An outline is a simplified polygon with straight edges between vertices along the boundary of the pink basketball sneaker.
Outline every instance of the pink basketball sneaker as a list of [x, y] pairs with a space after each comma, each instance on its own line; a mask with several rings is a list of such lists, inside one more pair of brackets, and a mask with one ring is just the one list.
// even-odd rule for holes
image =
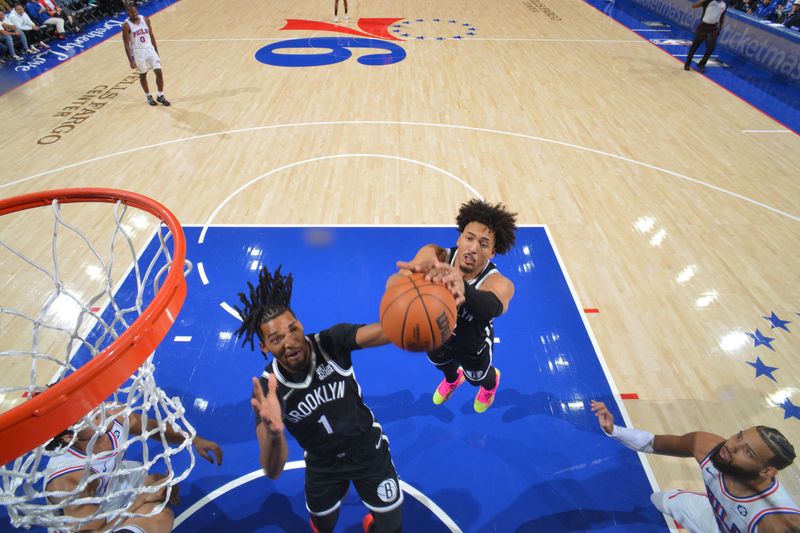
[[474, 402], [474, 410], [479, 413], [485, 412], [492, 404], [494, 400], [496, 392], [499, 386], [500, 376], [501, 374], [499, 369], [495, 368], [496, 374], [496, 379], [495, 388], [488, 390], [481, 386]]
[[447, 401], [452, 394], [465, 380], [463, 371], [460, 367], [458, 370], [458, 379], [453, 383], [448, 382], [446, 378], [443, 379], [437, 387], [433, 397], [433, 404], [439, 405]]

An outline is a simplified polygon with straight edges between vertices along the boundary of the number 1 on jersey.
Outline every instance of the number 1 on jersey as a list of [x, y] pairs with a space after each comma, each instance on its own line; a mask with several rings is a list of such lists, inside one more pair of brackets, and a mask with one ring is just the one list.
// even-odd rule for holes
[[322, 415], [318, 420], [318, 422], [322, 424], [328, 434], [333, 434], [333, 430], [327, 419], [325, 415]]

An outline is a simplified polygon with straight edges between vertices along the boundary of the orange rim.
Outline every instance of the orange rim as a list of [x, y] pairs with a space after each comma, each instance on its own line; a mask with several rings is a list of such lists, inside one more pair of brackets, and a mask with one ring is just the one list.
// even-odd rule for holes
[[136, 193], [112, 189], [82, 189], [76, 188], [38, 192], [0, 200], [0, 215], [51, 205], [54, 199], [63, 204], [87, 202], [115, 203], [119, 201], [129, 206], [148, 212], [165, 223], [174, 238], [172, 264], [158, 292], [148, 306], [127, 330], [107, 348], [69, 376], [22, 404], [0, 415], [0, 464], [5, 464], [44, 443], [80, 419], [109, 396], [136, 371], [164, 338], [176, 319], [185, 299], [187, 289], [183, 271], [186, 253], [185, 238], [180, 224], [174, 214], [157, 201]]

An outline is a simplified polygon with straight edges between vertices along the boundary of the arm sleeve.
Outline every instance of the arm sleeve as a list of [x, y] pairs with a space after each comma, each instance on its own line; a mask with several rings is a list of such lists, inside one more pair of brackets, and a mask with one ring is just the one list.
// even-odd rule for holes
[[501, 315], [503, 311], [503, 304], [495, 294], [489, 291], [485, 291], [476, 289], [471, 285], [465, 285], [465, 303], [471, 312], [484, 320], [488, 320]]
[[628, 448], [638, 452], [649, 453], [653, 453], [654, 436], [652, 433], [634, 428], [621, 427], [614, 425], [613, 430], [609, 437], [621, 443]]

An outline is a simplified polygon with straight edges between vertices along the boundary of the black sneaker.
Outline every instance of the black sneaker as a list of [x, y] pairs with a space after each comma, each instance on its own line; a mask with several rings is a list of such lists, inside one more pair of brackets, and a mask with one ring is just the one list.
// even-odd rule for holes
[[147, 103], [152, 106], [156, 106], [157, 105], [156, 102], [151, 95], [147, 95]]
[[169, 101], [162, 95], [160, 96], [158, 96], [156, 100], [160, 103], [165, 106], [169, 106], [171, 105]]

